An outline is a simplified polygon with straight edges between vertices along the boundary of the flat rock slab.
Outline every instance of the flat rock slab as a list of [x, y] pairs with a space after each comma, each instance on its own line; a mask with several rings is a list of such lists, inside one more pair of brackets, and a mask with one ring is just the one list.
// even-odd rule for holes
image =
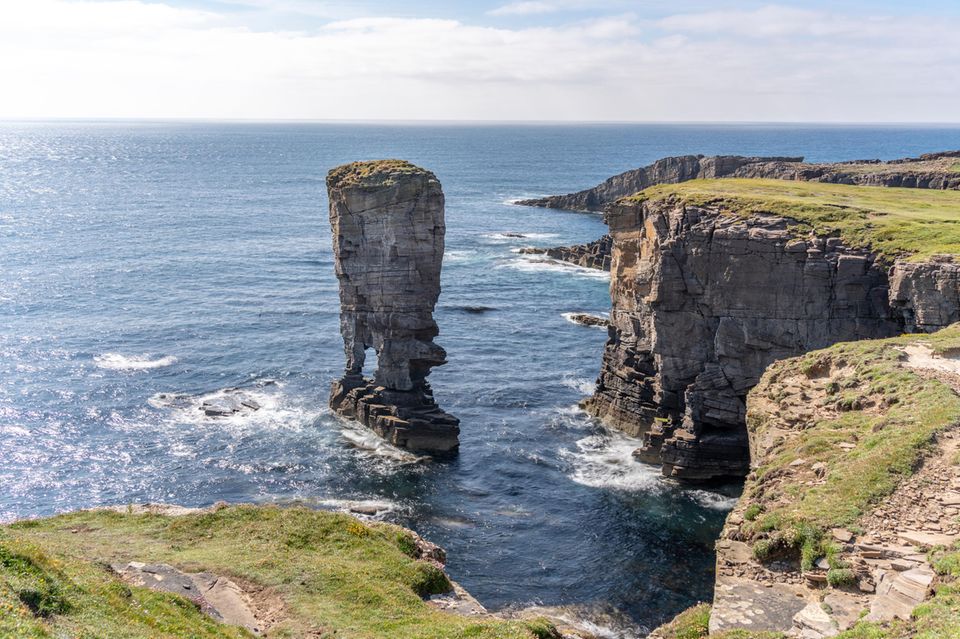
[[804, 597], [805, 588], [786, 584], [774, 584], [769, 587], [761, 586], [751, 580], [728, 577], [720, 577], [717, 581], [709, 629], [711, 634], [734, 629], [745, 629], [757, 631], [772, 631], [787, 632], [794, 628], [794, 618], [810, 603]]
[[955, 535], [937, 533], [920, 531], [906, 531], [898, 533], [898, 536], [902, 542], [916, 546], [923, 547], [950, 546], [960, 538]]
[[204, 613], [222, 623], [244, 627], [251, 632], [258, 635], [262, 632], [261, 626], [249, 604], [247, 596], [239, 586], [227, 578], [208, 573], [185, 573], [168, 564], [150, 564], [139, 562], [131, 562], [124, 565], [113, 565], [113, 570], [129, 584], [157, 591], [173, 593], [187, 598], [197, 604]]

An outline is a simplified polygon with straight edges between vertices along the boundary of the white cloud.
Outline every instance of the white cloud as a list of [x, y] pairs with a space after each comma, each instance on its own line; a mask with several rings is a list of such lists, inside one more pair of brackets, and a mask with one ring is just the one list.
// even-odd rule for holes
[[499, 16], [532, 15], [550, 13], [557, 10], [556, 6], [547, 2], [533, 1], [524, 1], [520, 2], [515, 2], [500, 6], [488, 12], [488, 15]]
[[0, 3], [0, 77], [4, 78], [0, 117], [181, 117], [293, 119], [455, 119], [951, 121], [960, 113], [960, 52], [955, 42], [960, 23], [952, 19], [864, 17], [772, 7], [750, 12], [686, 14], [648, 23], [622, 15], [552, 27], [504, 28], [483, 27], [452, 20], [368, 18], [332, 22], [309, 33], [248, 30], [217, 14], [137, 1], [32, 0], [28, 3]]

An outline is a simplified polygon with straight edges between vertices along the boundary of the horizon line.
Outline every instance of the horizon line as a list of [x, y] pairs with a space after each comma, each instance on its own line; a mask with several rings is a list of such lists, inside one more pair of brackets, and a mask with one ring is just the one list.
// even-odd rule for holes
[[330, 124], [415, 126], [446, 125], [523, 126], [612, 125], [719, 126], [878, 126], [925, 127], [960, 127], [960, 122], [914, 121], [860, 121], [826, 120], [795, 121], [785, 120], [576, 120], [572, 119], [546, 120], [518, 119], [514, 120], [460, 119], [390, 119], [284, 118], [226, 118], [204, 117], [13, 117], [0, 116], [0, 124], [19, 123], [145, 123], [268, 124]]

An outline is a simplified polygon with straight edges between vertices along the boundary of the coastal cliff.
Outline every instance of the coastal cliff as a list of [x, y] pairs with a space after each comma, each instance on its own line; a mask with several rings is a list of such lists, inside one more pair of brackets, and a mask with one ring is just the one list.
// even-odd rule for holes
[[689, 630], [685, 638], [735, 636], [741, 639], [771, 639], [782, 637], [862, 639], [941, 638], [960, 636], [960, 522], [960, 358], [960, 324], [935, 333], [842, 344], [773, 364], [748, 396], [747, 415], [752, 467], [741, 500], [728, 517], [717, 547], [717, 578], [712, 608], [698, 606], [650, 636], [659, 639], [677, 638], [680, 627]]
[[753, 178], [794, 180], [856, 185], [943, 189], [960, 189], [960, 151], [947, 151], [887, 162], [867, 160], [833, 163], [807, 163], [800, 157], [762, 157], [690, 155], [664, 158], [644, 167], [627, 171], [612, 177], [595, 187], [574, 193], [517, 201], [521, 205], [589, 212], [602, 212], [606, 206], [622, 198], [655, 185], [677, 183], [695, 179], [736, 178]]
[[956, 266], [947, 255], [960, 254], [960, 235], [953, 229], [960, 214], [960, 192], [862, 187], [805, 182], [730, 179], [698, 181], [655, 187], [614, 204], [606, 214], [613, 240], [610, 331], [595, 395], [583, 403], [587, 411], [627, 433], [645, 438], [637, 457], [661, 465], [666, 476], [697, 480], [746, 474], [749, 457], [745, 422], [747, 394], [772, 362], [839, 342], [892, 336], [907, 330], [934, 331], [956, 320], [959, 313]]

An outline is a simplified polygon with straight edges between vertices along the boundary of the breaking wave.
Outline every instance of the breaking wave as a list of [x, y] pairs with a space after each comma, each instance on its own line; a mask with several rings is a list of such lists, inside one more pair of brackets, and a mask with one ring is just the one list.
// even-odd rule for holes
[[94, 361], [99, 368], [110, 370], [145, 370], [165, 367], [173, 364], [177, 362], [177, 358], [173, 356], [165, 356], [157, 358], [153, 358], [149, 355], [128, 356], [117, 353], [107, 353], [93, 357]]

